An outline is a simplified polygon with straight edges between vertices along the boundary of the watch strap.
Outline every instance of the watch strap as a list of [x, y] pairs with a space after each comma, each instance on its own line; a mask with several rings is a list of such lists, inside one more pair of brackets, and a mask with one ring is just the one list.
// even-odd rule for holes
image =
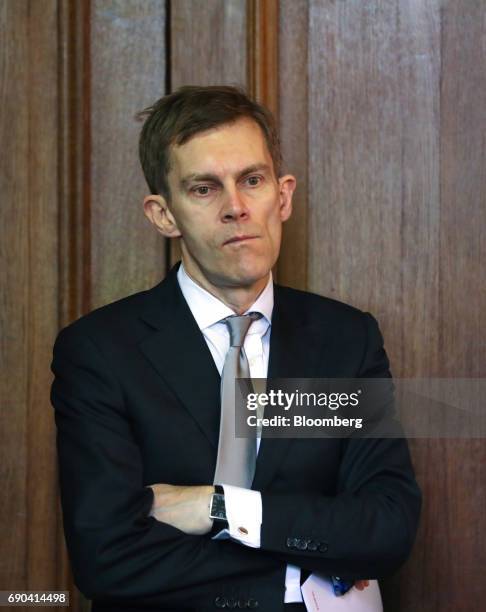
[[224, 488], [222, 485], [217, 484], [213, 485], [216, 492], [214, 493], [224, 495]]
[[[213, 519], [213, 525], [210, 532], [210, 535], [213, 536], [220, 532], [221, 530], [229, 528], [229, 524], [227, 520]], [[214, 484], [215, 494], [222, 495], [224, 498], [224, 489], [222, 485]], [[211, 506], [212, 504], [212, 495], [211, 497]]]

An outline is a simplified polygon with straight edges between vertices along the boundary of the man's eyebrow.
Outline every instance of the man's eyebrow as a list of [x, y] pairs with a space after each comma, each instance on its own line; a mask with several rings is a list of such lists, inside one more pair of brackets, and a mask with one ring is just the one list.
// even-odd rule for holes
[[186, 188], [188, 187], [190, 183], [200, 181], [206, 181], [220, 184], [219, 183], [221, 182], [218, 176], [210, 173], [203, 173], [199, 174], [197, 173], [193, 173], [181, 178], [180, 183], [181, 187]]
[[250, 174], [256, 172], [269, 172], [271, 167], [267, 164], [263, 163], [258, 163], [260, 164], [254, 164], [249, 166], [244, 169], [238, 174], [238, 178], [240, 178], [248, 174]]
[[[180, 183], [181, 187], [186, 188], [190, 183], [198, 181], [209, 181], [217, 184], [221, 184], [221, 180], [219, 176], [211, 173], [191, 173], [181, 179]], [[270, 166], [265, 163], [251, 165], [238, 172], [236, 178], [239, 179], [248, 174], [255, 172], [270, 172]]]

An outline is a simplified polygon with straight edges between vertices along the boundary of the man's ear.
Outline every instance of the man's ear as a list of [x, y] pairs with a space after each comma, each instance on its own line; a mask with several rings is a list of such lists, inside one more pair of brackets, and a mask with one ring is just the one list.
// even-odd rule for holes
[[144, 214], [162, 235], [168, 238], [173, 238], [181, 236], [181, 233], [174, 217], [168, 206], [166, 199], [160, 195], [151, 194], [145, 197], [143, 201]]
[[279, 188], [279, 199], [280, 215], [282, 222], [286, 221], [291, 216], [292, 210], [292, 199], [294, 191], [296, 187], [296, 178], [292, 175], [288, 174], [278, 178]]

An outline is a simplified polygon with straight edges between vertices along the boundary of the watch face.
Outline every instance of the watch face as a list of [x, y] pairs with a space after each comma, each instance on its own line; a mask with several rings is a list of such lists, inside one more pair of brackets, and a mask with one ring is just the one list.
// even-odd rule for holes
[[218, 520], [226, 520], [226, 511], [225, 506], [224, 495], [218, 494], [213, 494], [212, 497], [211, 509], [210, 514], [210, 518]]

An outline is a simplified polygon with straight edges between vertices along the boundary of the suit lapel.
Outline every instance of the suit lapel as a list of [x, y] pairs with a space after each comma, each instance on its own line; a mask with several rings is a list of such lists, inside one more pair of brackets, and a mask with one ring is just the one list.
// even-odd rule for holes
[[[220, 376], [205, 340], [183, 296], [177, 281], [177, 266], [174, 266], [164, 281], [148, 292], [148, 305], [140, 316], [152, 328], [151, 332], [139, 345], [141, 352], [178, 398], [183, 406], [197, 423], [216, 452], [218, 445], [220, 414]], [[298, 300], [289, 297], [284, 289], [275, 285], [268, 375], [268, 379], [289, 378], [311, 378], [317, 375], [321, 354], [326, 344], [322, 328], [313, 326], [303, 317]], [[256, 490], [263, 490], [270, 482], [289, 449], [293, 439], [262, 438], [252, 488]]]
[[[270, 345], [270, 352], [267, 390], [271, 385], [271, 379], [288, 378], [312, 378], [316, 376], [324, 342], [322, 328], [312, 327], [309, 322], [304, 319], [297, 300], [289, 298], [284, 289], [274, 285], [274, 305]], [[270, 482], [292, 443], [292, 438], [262, 438], [258, 456], [255, 476], [252, 486], [253, 490], [263, 490]]]
[[139, 344], [140, 350], [158, 373], [163, 378], [198, 425], [213, 447], [217, 449], [220, 417], [220, 376], [205, 340], [181, 292], [177, 279], [178, 266], [174, 266], [164, 281], [152, 289], [147, 308], [141, 315], [142, 319], [153, 328], [152, 333]]

